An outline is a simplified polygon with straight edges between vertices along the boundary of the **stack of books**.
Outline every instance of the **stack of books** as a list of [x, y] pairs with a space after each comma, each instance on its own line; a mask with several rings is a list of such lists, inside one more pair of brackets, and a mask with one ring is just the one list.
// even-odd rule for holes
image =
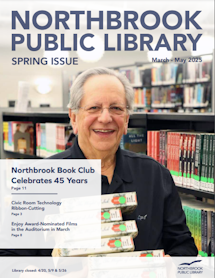
[[[3, 122], [3, 136], [4, 150], [39, 156], [40, 157], [48, 157], [54, 154], [64, 151], [68, 142], [68, 140], [72, 134], [72, 126], [69, 124], [45, 123], [36, 123], [36, 142], [34, 136], [34, 126], [32, 122], [16, 122]], [[34, 147], [36, 143], [36, 154], [34, 152]], [[75, 138], [75, 135], [72, 137]], [[70, 145], [72, 145], [72, 141]]]
[[179, 87], [165, 86], [167, 87], [155, 87], [151, 89], [151, 107], [154, 108], [174, 108], [182, 106], [183, 94], [183, 88]]
[[186, 196], [181, 197], [182, 201], [183, 208], [186, 216], [187, 224], [189, 228], [194, 239], [196, 245], [199, 251], [199, 255], [204, 256], [215, 256], [215, 211], [214, 206], [206, 203], [202, 203], [201, 201], [196, 201], [194, 198]]
[[48, 157], [55, 154], [63, 151], [66, 149], [66, 145], [70, 136], [72, 133], [72, 126], [69, 124], [46, 123], [45, 123], [37, 123], [36, 126], [36, 137], [37, 141], [36, 148], [36, 155], [42, 157]]
[[136, 277], [134, 278], [142, 277], [140, 278], [147, 277], [166, 277], [166, 266], [165, 262], [163, 258], [163, 250], [154, 250], [152, 251], [147, 251], [127, 252], [115, 253], [111, 254], [91, 255], [87, 258], [88, 260], [89, 277], [99, 278], [104, 277], [102, 278], [117, 277], [117, 278], [124, 277]]
[[[137, 208], [137, 200], [135, 192], [128, 192], [126, 193], [120, 193], [104, 195], [101, 196], [101, 248], [74, 248], [73, 246], [74, 240], [79, 241], [82, 236], [72, 234], [63, 239], [68, 244], [68, 248], [60, 248], [58, 244], [52, 253], [52, 257], [58, 257], [56, 263], [63, 264], [67, 261], [62, 261], [62, 257], [71, 257], [70, 264], [75, 264], [79, 263], [87, 265], [85, 259], [77, 261], [78, 257], [87, 257], [87, 263], [88, 277], [123, 277], [127, 276], [136, 277], [151, 277], [152, 274], [161, 277], [166, 277], [166, 269], [164, 260], [158, 260], [164, 256], [164, 250], [134, 251], [135, 248], [133, 240], [138, 234], [138, 229], [134, 220], [122, 221], [122, 213], [132, 213]], [[74, 213], [75, 204], [71, 199], [62, 199], [61, 213], [65, 214], [68, 220], [68, 215], [72, 210]], [[88, 239], [95, 237], [95, 228], [91, 225], [84, 225], [87, 231]], [[90, 210], [94, 206], [89, 204]], [[86, 215], [86, 210], [82, 212]], [[92, 211], [87, 211], [91, 214], [92, 214]], [[91, 218], [90, 221], [92, 225]]]
[[11, 121], [9, 122], [3, 122], [3, 136], [4, 150], [33, 155], [34, 153], [34, 127], [32, 122], [19, 122]]
[[186, 63], [183, 64], [183, 83], [202, 82], [206, 82], [211, 80], [212, 64], [212, 62], [211, 61], [199, 62], [195, 61], [199, 58], [192, 58], [194, 61]]
[[[122, 221], [122, 213], [131, 213], [136, 209], [137, 203], [136, 192], [127, 192], [129, 193], [110, 194], [101, 196], [101, 248], [89, 248], [83, 249], [73, 248], [74, 242], [81, 239], [81, 235], [74, 235], [74, 233], [67, 233], [67, 237], [62, 239], [65, 243], [66, 240], [68, 248], [60, 248], [62, 241], [56, 247], [53, 251], [52, 255], [61, 257], [70, 256], [84, 256], [92, 254], [98, 254], [118, 252], [129, 251], [134, 251], [134, 245], [133, 238], [137, 236], [138, 232], [135, 220], [127, 221]], [[82, 240], [93, 240], [95, 236], [95, 228], [92, 227], [98, 220], [98, 216], [97, 211], [91, 210], [80, 212], [74, 212], [73, 203], [71, 199], [63, 199], [62, 201], [61, 214], [57, 217], [62, 219], [62, 217], [68, 220], [70, 217], [70, 213], [74, 213], [77, 219], [81, 220], [83, 215], [88, 220], [87, 225], [85, 223], [85, 229], [87, 232], [87, 239], [82, 237]], [[46, 221], [49, 222], [56, 218], [56, 215], [51, 215], [46, 217]], [[83, 223], [79, 221], [79, 224], [84, 224], [84, 218]]]
[[208, 106], [211, 102], [211, 84], [197, 84], [193, 86], [187, 85], [185, 85], [183, 95], [184, 102], [183, 105], [184, 108], [203, 108]]
[[147, 131], [147, 149], [148, 155], [152, 157], [170, 170], [176, 185], [199, 190], [203, 190], [209, 192], [214, 192], [214, 168], [215, 146], [215, 134], [209, 133], [203, 133], [177, 132], [169, 130], [163, 130], [159, 131]]
[[[126, 213], [127, 214], [131, 213], [137, 208], [137, 200], [135, 192], [129, 192], [125, 193], [120, 193], [104, 195], [101, 196], [101, 248], [73, 248], [74, 241], [83, 240], [93, 240], [95, 237], [95, 230], [93, 217], [98, 217], [95, 215], [93, 216], [93, 210], [78, 212], [74, 212], [74, 202], [70, 199], [63, 199], [59, 217], [63, 216], [67, 218], [68, 221], [70, 213], [75, 213], [76, 217], [80, 219], [83, 213], [88, 220], [88, 224], [85, 223], [85, 228], [87, 232], [87, 238], [81, 238], [81, 234], [69, 233], [59, 242], [52, 252], [52, 256], [57, 257], [71, 257], [95, 255], [101, 256], [102, 253], [105, 257], [109, 254], [115, 253], [115, 255], [121, 257], [121, 252], [126, 252], [124, 256], [141, 257], [162, 257], [164, 254], [163, 250], [132, 252], [135, 248], [133, 240], [138, 234], [137, 226], [135, 220], [123, 221], [122, 218], [122, 214]], [[46, 217], [46, 221], [49, 222], [57, 219], [55, 215], [51, 215]], [[68, 248], [60, 248], [62, 241], [67, 243]], [[90, 206], [90, 210], [94, 207]]]
[[131, 84], [134, 85], [141, 86], [142, 82], [141, 84], [141, 76], [139, 68], [135, 66], [127, 68], [123, 68], [123, 67], [119, 69], [119, 72], [125, 75]]
[[180, 83], [182, 75], [182, 68], [178, 64], [170, 63], [165, 63], [167, 64], [163, 64], [159, 67], [153, 68], [151, 70], [152, 85], [167, 85], [171, 84]]
[[145, 105], [145, 90], [142, 88], [135, 88], [134, 91], [134, 107], [139, 106], [137, 105], [144, 107]]

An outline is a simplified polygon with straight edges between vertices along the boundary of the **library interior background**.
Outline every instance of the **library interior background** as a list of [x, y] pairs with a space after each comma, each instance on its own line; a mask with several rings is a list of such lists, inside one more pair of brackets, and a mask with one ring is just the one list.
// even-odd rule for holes
[[[101, 3], [95, 2], [87, 3], [80, 1], [80, 4], [73, 5], [70, 1], [47, 1], [43, 3], [43, 9], [53, 15], [56, 10], [68, 12], [72, 10], [91, 11], [93, 17], [98, 17], [100, 11], [104, 12], [104, 25], [102, 31], [97, 21], [92, 23], [91, 31], [87, 29], [86, 15], [80, 22], [80, 29], [74, 30], [74, 18], [71, 19], [70, 30], [61, 27], [56, 31], [54, 21], [48, 30], [39, 30], [32, 26], [32, 15], [41, 8], [38, 1], [16, 3], [11, 1], [1, 1], [3, 7], [0, 11], [0, 29], [1, 33], [0, 48], [1, 63], [0, 72], [0, 159], [7, 159], [44, 158], [63, 151], [72, 145], [74, 138], [69, 122], [67, 105], [69, 100], [69, 89], [78, 74], [89, 68], [102, 66], [110, 68], [122, 73], [128, 78], [133, 87], [135, 94], [133, 113], [130, 118], [128, 133], [121, 140], [121, 148], [149, 155], [170, 170], [180, 195], [189, 227], [201, 256], [215, 256], [215, 247], [214, 184], [214, 168], [215, 146], [214, 123], [214, 104], [215, 100], [214, 81], [214, 1], [164, 1], [162, 5], [154, 1], [148, 2], [141, 8], [141, 1], [128, 2], [118, 1]], [[105, 21], [108, 9], [119, 11], [123, 20], [125, 16], [124, 11], [135, 11], [140, 14], [147, 10], [156, 10], [161, 17], [160, 26], [153, 30], [147, 30], [142, 27], [140, 21], [136, 22], [137, 30], [130, 24], [127, 31], [124, 27], [118, 30], [107, 30]], [[78, 47], [77, 51], [67, 51], [55, 50], [54, 54], [44, 50], [44, 38], [47, 33], [57, 34], [59, 40], [58, 45], [64, 38], [64, 46], [73, 48], [74, 39], [73, 34], [77, 34], [79, 40], [85, 33], [94, 33], [94, 38], [85, 39], [88, 44], [95, 43], [95, 50], [88, 52], [84, 51]], [[168, 52], [164, 46], [157, 51], [140, 50], [141, 38], [142, 33], [153, 35], [152, 47], [154, 50], [162, 33], [165, 35], [171, 49]], [[176, 30], [167, 30], [162, 24], [162, 15], [169, 10], [176, 10], [182, 15], [182, 25]], [[30, 27], [26, 31], [18, 21], [14, 31], [11, 27], [11, 5], [24, 17], [26, 9], [30, 11]], [[131, 33], [137, 36], [138, 49], [134, 51], [124, 51], [125, 34]], [[190, 23], [189, 31], [185, 29], [185, 10], [193, 14], [197, 11], [201, 11], [195, 19], [201, 30]], [[186, 34], [185, 52], [180, 45], [174, 50], [174, 33]], [[23, 34], [24, 42], [16, 45], [16, 50], [12, 52], [11, 41], [12, 34]], [[32, 51], [27, 47], [27, 34], [31, 34], [30, 43], [34, 48], [38, 43], [37, 33], [42, 33], [40, 50]], [[196, 52], [192, 50], [193, 45], [187, 34], [191, 33], [194, 39], [201, 33]], [[116, 49], [111, 51], [104, 51], [104, 33], [108, 33], [108, 46]], [[45, 14], [37, 18], [37, 24], [43, 26], [48, 23]], [[174, 27], [177, 23], [177, 17], [170, 15], [167, 23]], [[147, 24], [151, 26], [155, 23], [154, 15], [148, 15]], [[208, 221], [207, 232], [201, 230], [202, 221]], [[51, 57], [55, 57], [56, 65], [50, 65]], [[64, 65], [57, 64], [61, 58], [68, 63]], [[116, 51], [121, 39], [122, 51]]]

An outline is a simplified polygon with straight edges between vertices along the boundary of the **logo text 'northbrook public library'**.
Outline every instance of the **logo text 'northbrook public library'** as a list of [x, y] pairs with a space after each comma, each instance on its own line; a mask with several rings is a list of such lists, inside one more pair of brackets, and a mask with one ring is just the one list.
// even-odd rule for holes
[[199, 266], [200, 265], [196, 266], [192, 266], [194, 265], [192, 264], [199, 263], [203, 260], [197, 260], [195, 261], [194, 261], [190, 263], [183, 263], [178, 266], [178, 270], [177, 273], [180, 274], [202, 274], [203, 272], [203, 267]]

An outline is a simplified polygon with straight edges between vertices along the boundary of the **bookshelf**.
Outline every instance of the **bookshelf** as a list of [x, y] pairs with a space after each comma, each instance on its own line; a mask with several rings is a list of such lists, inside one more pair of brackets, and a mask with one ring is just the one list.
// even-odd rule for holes
[[[186, 59], [186, 63], [180, 63], [179, 58], [172, 58], [168, 63], [152, 62], [135, 62], [134, 64], [124, 65], [120, 65], [116, 67], [110, 67], [114, 70], [123, 74], [127, 77], [135, 92], [134, 108], [134, 112], [139, 113], [146, 113], [151, 112], [155, 113], [159, 112], [182, 113], [182, 112], [189, 113], [211, 113], [215, 112], [214, 103], [214, 53], [212, 54], [205, 54], [198, 57], [180, 57], [180, 59]], [[66, 83], [63, 94], [68, 104], [69, 93], [69, 89], [77, 75], [69, 76], [68, 72], [64, 72], [63, 79]], [[66, 105], [63, 106], [66, 110]]]
[[[201, 132], [214, 132], [214, 114], [188, 114], [170, 113], [172, 114], [164, 113], [141, 113], [137, 114], [131, 115], [129, 122], [129, 127], [134, 128], [139, 127], [146, 128], [146, 130], [174, 129], [177, 125], [177, 129], [181, 129], [185, 131], [189, 131], [191, 130]], [[36, 142], [36, 124], [49, 122], [54, 123], [69, 123], [69, 118], [67, 112], [35, 113], [26, 113], [6, 112], [2, 112], [2, 121], [28, 121], [33, 123], [34, 129], [34, 142]], [[179, 192], [193, 195], [200, 198], [214, 199], [214, 193], [180, 187], [177, 187]], [[36, 144], [34, 144], [34, 155], [22, 154], [10, 151], [3, 151], [2, 158], [41, 158], [36, 155]]]
[[115, 67], [114, 70], [122, 73], [128, 78], [135, 91], [134, 112], [196, 112], [201, 113], [214, 112], [214, 103], [213, 64], [213, 55], [207, 54], [200, 57], [181, 57], [186, 60], [186, 63], [180, 63], [177, 58], [172, 58], [169, 63], [160, 63], [154, 62], [142, 63], [137, 63], [130, 65]]

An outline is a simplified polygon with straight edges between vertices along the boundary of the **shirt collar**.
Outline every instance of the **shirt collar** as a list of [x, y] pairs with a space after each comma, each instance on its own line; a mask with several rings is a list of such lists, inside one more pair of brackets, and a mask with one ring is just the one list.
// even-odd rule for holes
[[[121, 147], [119, 147], [116, 153], [116, 166], [114, 172], [114, 176], [116, 175], [122, 180], [126, 182], [132, 182], [133, 180], [128, 160], [125, 155], [124, 151], [119, 148]], [[72, 158], [81, 159], [86, 159], [78, 143], [78, 139], [77, 136], [72, 147]]]
[[116, 165], [115, 169], [114, 174], [116, 173], [120, 178], [126, 182], [132, 182], [133, 180], [131, 173], [131, 172], [128, 160], [125, 155], [124, 151], [119, 148], [121, 147], [119, 147], [116, 154]]
[[79, 159], [86, 159], [86, 158], [83, 153], [80, 147], [79, 146], [78, 141], [78, 137], [76, 137], [76, 139], [74, 141], [72, 148], [71, 147], [72, 158]]

